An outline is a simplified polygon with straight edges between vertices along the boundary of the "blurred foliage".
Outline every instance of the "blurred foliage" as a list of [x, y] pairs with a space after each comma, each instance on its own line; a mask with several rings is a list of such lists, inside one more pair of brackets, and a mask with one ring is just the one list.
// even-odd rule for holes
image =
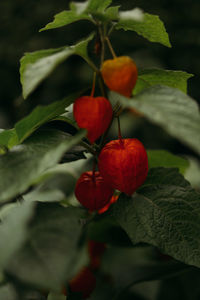
[[[79, 56], [73, 56], [57, 68], [51, 76], [43, 82], [35, 92], [24, 102], [22, 96], [22, 91], [19, 78], [19, 61], [25, 52], [30, 52], [43, 49], [54, 48], [74, 44], [95, 29], [88, 21], [77, 22], [62, 28], [47, 31], [39, 33], [39, 30], [52, 20], [54, 15], [69, 8], [69, 0], [61, 0], [57, 2], [50, 0], [43, 0], [39, 2], [32, 0], [27, 1], [23, 0], [1, 0], [0, 5], [0, 11], [2, 23], [0, 31], [1, 35], [0, 54], [0, 76], [1, 80], [0, 91], [0, 128], [11, 128], [20, 119], [30, 113], [37, 104], [47, 104], [63, 98], [75, 91], [90, 88], [92, 79], [92, 70]], [[172, 45], [171, 49], [155, 43], [151, 43], [135, 33], [118, 30], [112, 33], [111, 40], [118, 55], [129, 55], [133, 57], [140, 69], [147, 68], [161, 68], [175, 70], [182, 70], [196, 75], [188, 81], [188, 93], [196, 100], [200, 99], [200, 62], [198, 58], [200, 49], [199, 28], [200, 23], [198, 12], [200, 8], [200, 1], [192, 0], [189, 5], [187, 0], [154, 0], [150, 1], [138, 0], [132, 1], [124, 0], [121, 9], [125, 10], [135, 7], [140, 7], [146, 12], [159, 15], [166, 27]], [[130, 122], [121, 120], [125, 127], [124, 134], [137, 137], [144, 141], [146, 147], [156, 149], [163, 148], [175, 153], [194, 155], [191, 151], [159, 128], [140, 118], [128, 118]], [[108, 138], [115, 138], [116, 132], [112, 129]], [[113, 5], [121, 5], [121, 0], [113, 0]], [[91, 43], [90, 55], [94, 54], [94, 44]], [[108, 51], [107, 57], [111, 57]]]

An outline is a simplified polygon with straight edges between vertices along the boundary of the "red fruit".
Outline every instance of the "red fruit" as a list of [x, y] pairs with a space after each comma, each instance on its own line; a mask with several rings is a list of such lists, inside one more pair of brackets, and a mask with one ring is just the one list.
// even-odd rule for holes
[[89, 267], [84, 267], [78, 274], [77, 276], [72, 279], [69, 283], [70, 290], [71, 292], [80, 293], [83, 299], [87, 299], [90, 295], [94, 289], [96, 285], [96, 279], [93, 273], [90, 269]]
[[110, 200], [114, 192], [114, 189], [109, 186], [104, 180], [100, 174], [99, 172], [94, 172], [90, 171], [82, 174], [78, 180], [76, 184], [75, 191], [75, 195], [79, 202], [85, 207], [89, 210], [92, 211], [98, 210], [105, 206]]
[[121, 139], [117, 140], [114, 140], [105, 145], [101, 152], [99, 156], [99, 161], [98, 165], [100, 173], [107, 183], [113, 188], [125, 193], [129, 195], [133, 194], [137, 188], [143, 184], [147, 176], [148, 170], [148, 160], [146, 151], [143, 145], [139, 140], [135, 139]]
[[136, 83], [138, 75], [137, 68], [134, 61], [129, 57], [127, 56], [122, 56], [120, 57], [116, 57], [113, 59], [111, 59], [104, 61], [101, 71], [105, 84], [107, 85], [109, 89], [117, 92], [127, 97], [131, 97], [132, 91]]
[[112, 117], [112, 107], [110, 103], [106, 98], [102, 97], [83, 96], [79, 98], [75, 101], [73, 110], [74, 116], [75, 119], [79, 127], [82, 128], [87, 129], [88, 132], [87, 137], [91, 143], [95, 143], [93, 142], [98, 139], [107, 129], [111, 121]]
[[106, 247], [105, 243], [93, 241], [94, 240], [90, 240], [89, 242], [88, 240], [88, 250], [90, 258], [90, 267], [94, 270], [98, 269], [100, 265], [101, 261], [101, 258], [104, 252]]

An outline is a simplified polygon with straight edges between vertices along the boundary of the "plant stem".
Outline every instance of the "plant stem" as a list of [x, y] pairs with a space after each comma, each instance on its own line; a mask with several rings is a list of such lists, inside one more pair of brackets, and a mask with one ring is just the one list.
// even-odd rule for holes
[[91, 154], [96, 155], [96, 152], [93, 148], [93, 147], [86, 143], [87, 142], [81, 141], [81, 143], [80, 144], [88, 150]]
[[94, 97], [95, 88], [96, 80], [96, 72], [94, 72], [93, 81], [91, 93], [91, 97]]
[[93, 62], [89, 59], [84, 57], [84, 59], [93, 70], [94, 70], [98, 75], [100, 71], [99, 70]]
[[105, 41], [104, 43], [105, 39], [104, 33], [101, 26], [102, 25], [98, 25], [99, 34], [101, 43], [101, 57], [100, 68], [102, 65], [104, 60], [105, 50]]
[[115, 58], [117, 57], [114, 50], [108, 37], [107, 35], [105, 38], [105, 39], [108, 45], [110, 51], [114, 59]]
[[120, 141], [122, 141], [121, 128], [120, 124], [120, 120], [119, 116], [117, 116], [118, 128], [118, 137]]

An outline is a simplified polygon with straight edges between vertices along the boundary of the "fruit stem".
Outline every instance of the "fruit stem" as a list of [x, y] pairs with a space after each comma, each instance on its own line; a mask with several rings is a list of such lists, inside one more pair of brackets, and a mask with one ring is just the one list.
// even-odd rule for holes
[[95, 178], [96, 164], [96, 159], [94, 157], [93, 166], [93, 173], [92, 177], [93, 175], [93, 179], [95, 182]]
[[91, 97], [94, 97], [95, 88], [96, 80], [96, 74], [98, 73], [94, 72], [93, 81], [91, 93]]
[[96, 155], [96, 152], [93, 148], [93, 147], [86, 143], [87, 142], [81, 141], [81, 143], [80, 144], [88, 150], [91, 154]]
[[100, 25], [98, 25], [99, 34], [101, 43], [101, 61], [100, 65], [102, 66], [104, 60], [105, 48], [104, 37], [104, 33]]
[[106, 93], [104, 86], [104, 84], [101, 74], [99, 74], [99, 85], [101, 92], [102, 96], [106, 98], [107, 98]]
[[108, 37], [107, 35], [105, 38], [105, 39], [108, 45], [110, 51], [114, 59], [115, 58], [117, 57], [114, 50]]
[[122, 143], [122, 138], [121, 131], [120, 120], [119, 116], [117, 116], [118, 128], [118, 137], [121, 143]]

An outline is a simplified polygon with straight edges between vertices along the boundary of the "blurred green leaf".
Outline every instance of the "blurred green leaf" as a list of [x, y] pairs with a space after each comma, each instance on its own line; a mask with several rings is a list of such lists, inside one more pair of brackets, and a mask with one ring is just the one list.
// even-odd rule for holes
[[18, 298], [16, 293], [13, 287], [9, 284], [6, 284], [0, 287], [0, 299], [5, 300], [16, 300]]
[[186, 171], [184, 177], [190, 182], [192, 186], [200, 191], [200, 161], [193, 157], [187, 157], [189, 164], [189, 166]]
[[191, 98], [182, 92], [177, 89], [172, 88], [158, 85], [159, 86], [154, 86], [144, 90], [144, 91], [137, 95], [133, 99], [129, 99], [123, 96], [113, 92], [111, 92], [110, 98], [113, 98], [121, 103], [123, 107], [132, 108], [137, 110], [141, 113], [150, 121], [160, 126], [164, 129], [171, 135], [190, 147], [197, 152], [200, 153], [200, 140], [199, 136], [200, 128], [200, 118], [199, 109], [197, 103]]
[[111, 299], [122, 299], [123, 293], [137, 283], [155, 280], [160, 280], [174, 276], [184, 271], [188, 271], [194, 268], [173, 260], [167, 262], [159, 261], [155, 259], [155, 249], [152, 247], [140, 247], [124, 248], [120, 247], [120, 248], [113, 247], [107, 248], [107, 249], [102, 259], [102, 269], [104, 273], [111, 275], [113, 280], [115, 291], [115, 296]]
[[27, 53], [21, 58], [20, 63], [21, 64], [20, 69], [20, 78], [23, 90], [23, 95], [25, 99], [27, 98], [30, 93], [34, 91], [39, 84], [47, 77], [49, 76], [56, 67], [70, 56], [76, 54], [74, 55], [79, 55], [86, 60], [88, 60], [87, 50], [87, 46], [89, 42], [93, 37], [92, 33], [88, 38], [80, 42], [73, 46], [68, 46], [60, 48], [43, 50], [37, 51], [31, 53]]
[[182, 174], [184, 174], [186, 170], [189, 166], [189, 161], [183, 158], [176, 155], [170, 153], [170, 152], [163, 150], [147, 150], [149, 168], [162, 167], [170, 168], [174, 167], [179, 168], [179, 172]]
[[144, 19], [139, 22], [134, 18], [132, 18], [130, 12], [128, 11], [126, 12], [121, 12], [119, 21], [116, 25], [115, 29], [121, 29], [134, 31], [141, 35], [145, 38], [152, 42], [156, 42], [165, 45], [163, 46], [171, 47], [170, 41], [164, 25], [163, 23], [157, 15], [154, 15], [146, 13], [144, 15]]
[[59, 292], [63, 286], [74, 274], [77, 271], [76, 268], [79, 255], [78, 242], [82, 231], [81, 219], [85, 218], [85, 211], [77, 208], [65, 208], [56, 204], [49, 204], [45, 203], [38, 206], [35, 217], [30, 226], [29, 233], [29, 238], [24, 246], [15, 256], [10, 262], [6, 269], [7, 273], [28, 284], [35, 287]]
[[48, 174], [46, 179], [44, 176], [45, 180], [32, 191], [23, 196], [24, 200], [30, 201], [51, 202], [59, 202], [63, 200], [73, 192], [74, 190], [77, 178], [70, 173], [68, 172], [63, 173], [65, 172], [60, 173], [55, 171], [55, 173]]
[[65, 112], [65, 108], [69, 106], [78, 96], [78, 94], [74, 94], [67, 97], [61, 101], [58, 101], [46, 106], [37, 106], [28, 116], [16, 123], [15, 128], [18, 138], [18, 143], [22, 142], [35, 131], [39, 127], [45, 123], [55, 118], [61, 114]]
[[134, 96], [135, 95], [137, 94], [146, 88], [147, 88], [154, 85], [160, 84], [165, 85], [171, 87], [177, 88], [184, 92], [185, 93], [187, 93], [187, 80], [193, 76], [194, 75], [181, 71], [177, 71], [158, 69], [148, 69], [140, 71], [139, 72], [138, 79], [135, 87], [133, 91]]
[[65, 152], [80, 142], [85, 135], [85, 131], [81, 131], [76, 135], [70, 137], [64, 133], [57, 130], [42, 130], [35, 133], [22, 144], [14, 147], [7, 153], [0, 157], [0, 174], [1, 178], [0, 185], [0, 202], [4, 202], [26, 191], [27, 188], [47, 169], [57, 164]]
[[[13, 206], [8, 212], [6, 216], [2, 221], [0, 225], [0, 250], [1, 248], [0, 257], [0, 269], [2, 270], [7, 265], [10, 260], [16, 253], [23, 244], [27, 237], [27, 224], [31, 217], [33, 213], [33, 204], [27, 203], [20, 204], [22, 205]], [[1, 299], [7, 299], [6, 297]]]
[[66, 296], [62, 294], [58, 293], [50, 292], [48, 296], [47, 300], [66, 300]]
[[123, 194], [113, 207], [113, 214], [119, 224], [126, 232], [133, 243], [137, 243], [144, 242], [158, 247], [163, 253], [168, 255], [189, 265], [200, 266], [200, 240], [199, 236], [200, 224], [200, 194], [194, 190], [184, 178], [178, 173], [176, 169], [154, 168], [150, 170], [146, 181], [142, 187], [138, 189], [138, 193], [134, 194], [132, 198]]

